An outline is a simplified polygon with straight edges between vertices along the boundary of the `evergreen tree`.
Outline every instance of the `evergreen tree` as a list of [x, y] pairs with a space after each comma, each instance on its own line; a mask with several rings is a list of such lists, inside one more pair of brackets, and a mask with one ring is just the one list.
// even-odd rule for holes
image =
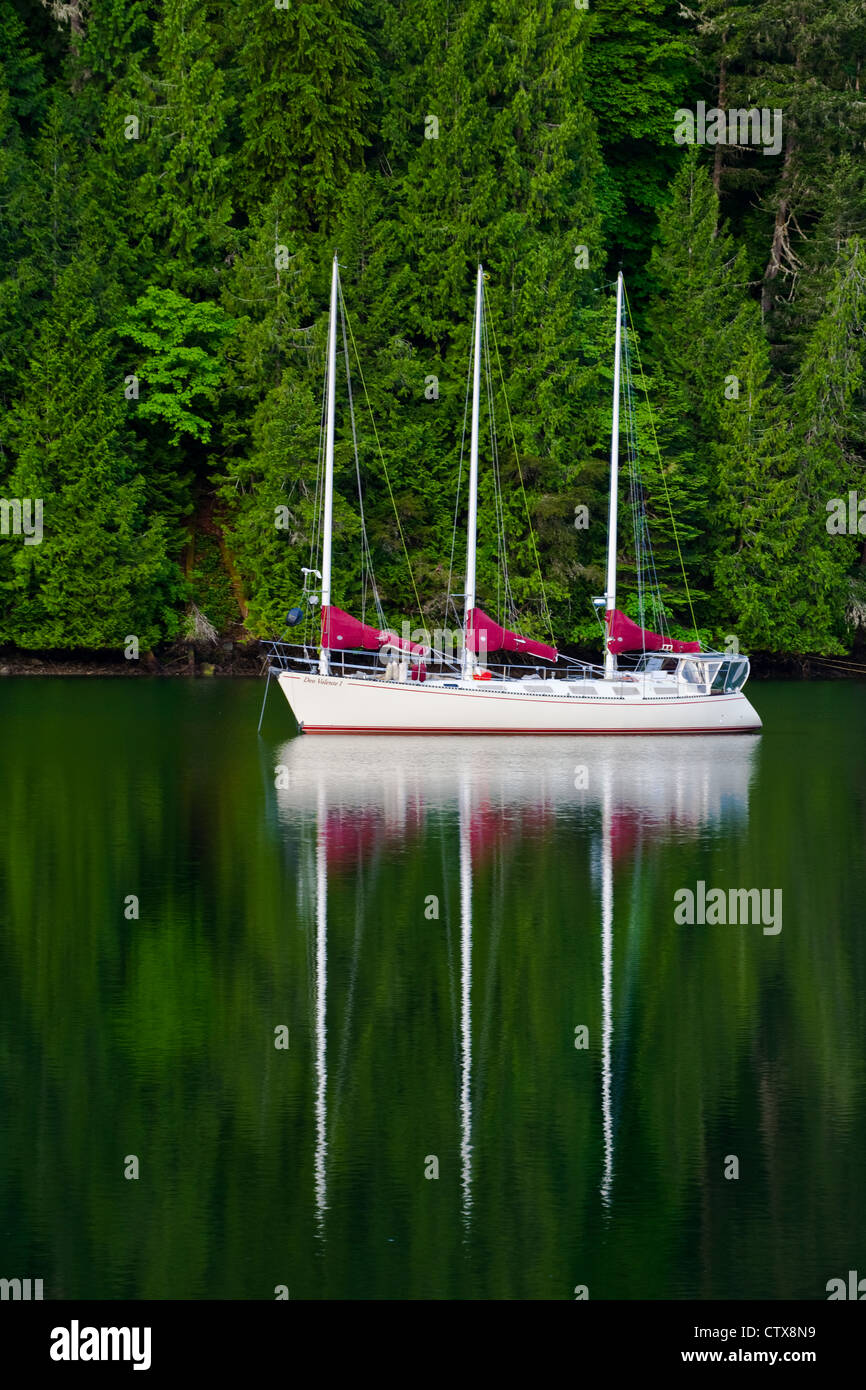
[[846, 609], [860, 613], [862, 540], [845, 529], [833, 535], [827, 512], [834, 499], [844, 499], [846, 518], [848, 493], [866, 483], [859, 453], [851, 454], [849, 433], [854, 419], [862, 419], [865, 288], [863, 243], [857, 242], [837, 270], [828, 308], [813, 332], [799, 377], [787, 396], [771, 380], [767, 345], [754, 334], [738, 369], [742, 377], [740, 399], [725, 416], [726, 428], [719, 449], [719, 517], [724, 528], [716, 569], [719, 596], [733, 631], [747, 644], [769, 651], [837, 652], [844, 650]]
[[[375, 179], [382, 192], [368, 201], [383, 212], [378, 225], [365, 218], [354, 265], [354, 293], [362, 321], [360, 341], [390, 345], [378, 354], [371, 392], [383, 438], [398, 442], [391, 458], [398, 507], [408, 520], [409, 548], [430, 609], [444, 615], [458, 457], [462, 432], [476, 264], [483, 261], [508, 398], [498, 391], [497, 415], [509, 478], [515, 483], [511, 531], [517, 544], [515, 572], [523, 569], [532, 547], [508, 422], [509, 411], [538, 517], [561, 508], [552, 532], [559, 544], [568, 537], [568, 504], [562, 493], [574, 421], [572, 359], [581, 321], [604, 260], [594, 196], [599, 157], [584, 79], [585, 15], [547, 2], [530, 8], [506, 0], [494, 5], [477, 0], [449, 6], [445, 16], [428, 0], [419, 0], [401, 13], [390, 11], [384, 22], [385, 61], [405, 48], [419, 59], [408, 94], [390, 80], [382, 128], [388, 140]], [[501, 592], [501, 565], [491, 511], [484, 509], [479, 546], [481, 592]], [[529, 566], [535, 600], [525, 619], [540, 621], [538, 578]], [[429, 401], [420, 385], [429, 376], [438, 381], [438, 400]], [[426, 506], [418, 503], [418, 469], [425, 475]], [[411, 268], [401, 248], [411, 247]]]
[[[634, 318], [629, 333], [644, 491], [667, 618], [688, 631], [693, 600], [699, 627], [774, 650], [847, 648], [866, 612], [862, 537], [826, 533], [827, 503], [865, 485], [861, 262], [866, 223], [860, 66], [866, 11], [849, 1], [809, 11], [796, 0], [702, 0], [687, 10], [670, 0], [519, 3], [515, 0], [303, 0], [299, 3], [117, 0], [8, 0], [0, 15], [0, 475], [6, 500], [45, 493], [46, 537], [40, 547], [0, 543], [0, 623], [22, 643], [116, 639], [105, 597], [154, 637], [175, 632], [188, 591], [179, 581], [178, 557], [222, 623], [242, 591], [251, 634], [280, 628], [316, 541], [315, 497], [331, 258], [338, 251], [352, 334], [353, 437], [340, 358], [333, 591], [341, 603], [373, 616], [354, 453], [357, 440], [366, 530], [386, 615], [440, 626], [464, 568], [466, 467], [459, 492], [476, 265], [486, 269], [492, 391], [482, 399], [478, 576], [480, 601], [504, 620], [545, 637], [549, 604], [558, 640], [596, 641], [592, 598], [604, 581], [613, 343], [613, 274], [623, 263]], [[784, 141], [777, 159], [745, 144], [682, 152], [672, 139], [675, 110], [707, 106], [782, 109]], [[634, 607], [631, 513], [624, 476], [619, 553], [623, 605]], [[52, 517], [72, 536], [75, 507], [82, 509], [74, 574]], [[489, 436], [491, 402], [498, 430], [499, 497]], [[641, 351], [651, 406], [642, 402], [637, 354]], [[36, 440], [51, 443], [40, 466]]]
[[296, 0], [286, 5], [233, 6], [226, 20], [226, 30], [239, 89], [239, 164], [243, 186], [243, 206], [253, 213], [257, 204], [267, 202], [276, 187], [289, 202], [296, 228], [314, 229], [326, 223], [339, 203], [350, 172], [359, 166], [368, 135], [373, 59], [364, 25], [364, 7], [359, 0]]
[[139, 136], [131, 145], [141, 162], [134, 195], [138, 232], [138, 254], [143, 260], [150, 281], [193, 297], [217, 296], [226, 256], [231, 254], [232, 202], [228, 132], [233, 103], [227, 91], [226, 75], [219, 65], [219, 42], [210, 7], [195, 0], [166, 0], [154, 29], [155, 64], [140, 54], [131, 63], [128, 87], [132, 102], [130, 113], [139, 121]]
[[181, 591], [177, 567], [168, 556], [168, 535], [161, 519], [148, 515], [142, 453], [132, 438], [111, 329], [101, 324], [86, 267], [81, 264], [60, 270], [18, 402], [7, 421], [6, 442], [13, 461], [7, 486], [12, 497], [42, 501], [44, 533], [40, 543], [4, 539], [2, 640], [33, 648], [120, 646], [133, 634], [144, 650], [176, 627], [175, 607]]
[[588, 6], [590, 40], [586, 57], [589, 103], [596, 118], [604, 158], [598, 196], [612, 277], [621, 266], [629, 280], [633, 300], [639, 311], [648, 292], [646, 272], [657, 220], [667, 201], [667, 190], [676, 170], [678, 149], [673, 140], [674, 112], [683, 106], [695, 76], [696, 58], [691, 34], [683, 25], [681, 7], [672, 0], [632, 0], [625, 6], [614, 0], [595, 0]]
[[[416, 602], [392, 505], [392, 492], [426, 619], [444, 619], [477, 260], [489, 270], [488, 292], [519, 454], [524, 460], [528, 507], [556, 558], [569, 534], [571, 508], [562, 494], [573, 418], [569, 356], [595, 276], [576, 264], [578, 242], [602, 263], [593, 185], [598, 157], [582, 77], [585, 19], [550, 3], [529, 10], [515, 3], [463, 3], [449, 7], [446, 25], [430, 0], [416, 0], [400, 12], [383, 6], [380, 78], [383, 144], [375, 163], [345, 182], [330, 238], [292, 230], [281, 236], [316, 289], [317, 342], [322, 345], [331, 249], [339, 248], [346, 297], [389, 479], [384, 479], [375, 436], [365, 409], [357, 417], [367, 480], [366, 517], [384, 597], [393, 617], [411, 616]], [[534, 550], [502, 390], [497, 405], [514, 550], [511, 568], [531, 581], [515, 590], [541, 618]], [[353, 466], [345, 433], [341, 443], [347, 547], [334, 553], [342, 594], [359, 598]], [[498, 552], [490, 497], [485, 496], [478, 567], [492, 603], [502, 588], [503, 557]], [[275, 481], [262, 480], [260, 534], [272, 527], [274, 500], [284, 483], [287, 462], [258, 456]], [[306, 371], [308, 425], [321, 392], [321, 359], [310, 353], [306, 370], [293, 349], [281, 370]], [[302, 556], [284, 551], [285, 591], [294, 592]], [[404, 51], [419, 59], [407, 89], [391, 72], [405, 67]], [[257, 263], [264, 278], [270, 229], [265, 227]], [[241, 473], [250, 486], [248, 465], [237, 462], [228, 469], [229, 487]], [[292, 462], [291, 479], [310, 464], [309, 443], [304, 458]], [[243, 507], [249, 523], [256, 499], [247, 494]], [[463, 564], [460, 539], [452, 585]], [[562, 605], [571, 599], [564, 581], [558, 588]], [[252, 315], [249, 341], [261, 340]], [[260, 579], [250, 576], [251, 596]]]
[[749, 338], [760, 330], [757, 308], [749, 298], [745, 259], [724, 227], [718, 228], [718, 200], [709, 174], [694, 148], [686, 154], [671, 189], [670, 203], [660, 218], [659, 239], [650, 264], [654, 292], [648, 316], [649, 345], [653, 379], [652, 405], [659, 413], [658, 427], [667, 489], [652, 464], [645, 471], [657, 565], [665, 596], [685, 619], [683, 582], [676, 542], [678, 537], [693, 600], [698, 599], [698, 622], [710, 619], [715, 546], [708, 504], [715, 491], [714, 451], [725, 414], [740, 388], [736, 368]]
[[[866, 12], [861, 4], [844, 2], [830, 6], [805, 6], [798, 0], [761, 0], [755, 4], [736, 0], [705, 0], [694, 10], [707, 65], [725, 75], [717, 86], [714, 79], [706, 95], [714, 102], [720, 90], [728, 108], [765, 108], [782, 113], [782, 144], [777, 157], [766, 157], [758, 146], [716, 152], [723, 189], [726, 169], [732, 168], [736, 176], [733, 190], [742, 205], [742, 219], [754, 248], [756, 266], [762, 273], [762, 308], [772, 319], [790, 294], [800, 270], [803, 244], [822, 212], [828, 167], [846, 153], [859, 152], [866, 130], [866, 115], [859, 97], [861, 59], [866, 39]], [[758, 201], [764, 202], [759, 217], [751, 210]], [[780, 334], [783, 326], [772, 323], [774, 337]]]

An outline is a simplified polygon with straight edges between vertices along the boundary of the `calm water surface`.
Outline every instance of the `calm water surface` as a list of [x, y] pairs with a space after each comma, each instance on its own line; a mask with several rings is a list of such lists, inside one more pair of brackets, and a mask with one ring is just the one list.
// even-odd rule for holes
[[[580, 1284], [595, 1298], [825, 1298], [828, 1279], [866, 1268], [866, 686], [753, 684], [749, 692], [766, 725], [761, 737], [666, 739], [300, 739], [281, 694], [272, 690], [261, 739], [255, 736], [262, 689], [256, 682], [4, 679], [0, 684], [0, 1276], [44, 1278], [46, 1298], [271, 1298], [280, 1284], [295, 1298], [573, 1298]], [[782, 926], [677, 924], [674, 893], [710, 887], [782, 890]]]

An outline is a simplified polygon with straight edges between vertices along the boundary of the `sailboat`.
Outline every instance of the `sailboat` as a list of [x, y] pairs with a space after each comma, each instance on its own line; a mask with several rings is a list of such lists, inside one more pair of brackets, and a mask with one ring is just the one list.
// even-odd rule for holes
[[[340, 301], [339, 269], [336, 255], [332, 267], [326, 380], [321, 569], [305, 571], [321, 580], [320, 594], [309, 595], [321, 608], [318, 652], [276, 641], [270, 645], [269, 679], [275, 675], [302, 732], [324, 734], [665, 734], [748, 733], [760, 730], [762, 721], [742, 691], [750, 671], [745, 655], [702, 650], [699, 642], [680, 641], [645, 629], [616, 608], [621, 376], [623, 349], [623, 276], [617, 282], [606, 590], [595, 606], [604, 610], [605, 650], [603, 668], [565, 658], [552, 646], [527, 638], [487, 616], [478, 604], [476, 590], [481, 376], [485, 294], [483, 266], [477, 268], [472, 354], [472, 402], [462, 643], [459, 659], [452, 660], [383, 626], [375, 627], [332, 605], [332, 568], [337, 325]], [[521, 654], [522, 664], [490, 667], [486, 657], [501, 653]], [[627, 653], [636, 658], [626, 669], [619, 659]], [[427, 670], [432, 655], [439, 671]], [[379, 664], [369, 658], [378, 650]]]

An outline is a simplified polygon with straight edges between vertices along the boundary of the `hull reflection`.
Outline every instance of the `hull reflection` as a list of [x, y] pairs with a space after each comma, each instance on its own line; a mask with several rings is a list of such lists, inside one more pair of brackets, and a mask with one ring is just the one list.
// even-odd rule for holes
[[277, 761], [287, 768], [289, 786], [276, 790], [278, 810], [282, 820], [317, 811], [319, 789], [324, 792], [328, 811], [370, 809], [399, 837], [418, 825], [425, 809], [457, 802], [462, 779], [468, 779], [474, 811], [485, 797], [504, 812], [521, 807], [560, 809], [597, 804], [609, 793], [613, 820], [610, 833], [622, 835], [630, 817], [637, 816], [645, 826], [706, 825], [719, 817], [746, 812], [748, 789], [760, 745], [754, 740], [727, 740], [720, 735], [648, 737], [638, 741], [611, 736], [602, 743], [589, 737], [562, 738], [554, 745], [529, 744], [521, 738], [443, 738], [433, 744], [423, 737], [345, 737], [337, 741], [318, 742], [295, 737], [279, 747]]

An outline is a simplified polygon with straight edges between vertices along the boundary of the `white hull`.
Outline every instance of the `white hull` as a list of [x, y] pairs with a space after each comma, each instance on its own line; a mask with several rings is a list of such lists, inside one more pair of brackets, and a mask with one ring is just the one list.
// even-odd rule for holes
[[683, 690], [683, 683], [671, 682], [670, 692], [654, 680], [539, 681], [526, 685], [519, 681], [402, 683], [359, 677], [328, 677], [300, 672], [282, 672], [277, 679], [299, 724], [305, 733], [563, 734], [746, 733], [761, 729], [761, 720], [743, 693], [711, 694]]

